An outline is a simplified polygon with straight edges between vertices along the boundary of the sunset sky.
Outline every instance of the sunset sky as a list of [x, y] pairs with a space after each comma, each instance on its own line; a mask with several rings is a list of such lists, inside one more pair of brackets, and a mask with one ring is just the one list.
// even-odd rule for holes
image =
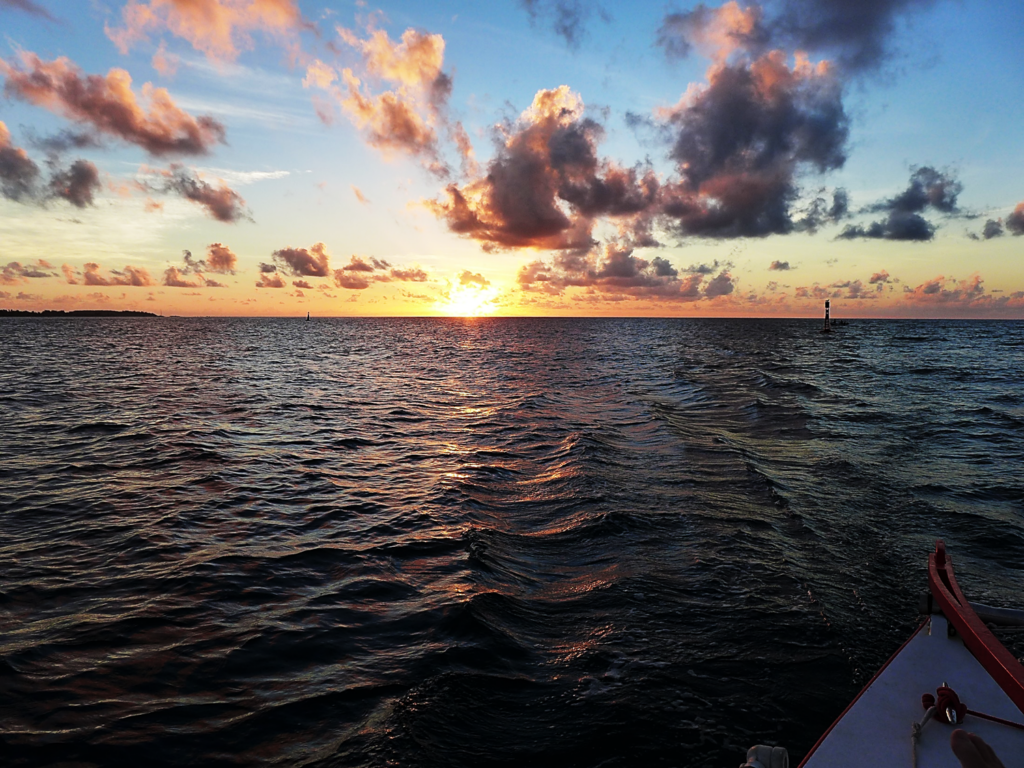
[[823, 298], [832, 298], [835, 315], [855, 317], [1024, 317], [1024, 4], [1016, 0], [783, 0], [716, 4], [509, 0], [505, 2], [324, 2], [320, 0], [0, 0], [0, 309], [139, 309], [177, 315], [464, 315], [818, 316]]

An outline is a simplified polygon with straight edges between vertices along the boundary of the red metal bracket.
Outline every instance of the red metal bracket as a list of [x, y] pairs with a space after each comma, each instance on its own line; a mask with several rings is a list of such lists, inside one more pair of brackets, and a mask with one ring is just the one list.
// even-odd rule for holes
[[929, 586], [944, 615], [960, 635], [965, 645], [1018, 708], [1024, 713], [1024, 668], [998, 640], [976, 614], [962, 593], [954, 577], [951, 560], [946, 554], [944, 542], [937, 539], [935, 552], [929, 555]]

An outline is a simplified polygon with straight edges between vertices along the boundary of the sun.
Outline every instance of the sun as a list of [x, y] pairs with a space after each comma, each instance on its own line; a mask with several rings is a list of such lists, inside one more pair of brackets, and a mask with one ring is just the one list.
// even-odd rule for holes
[[490, 285], [483, 287], [476, 284], [463, 285], [455, 283], [445, 295], [436, 301], [434, 307], [437, 311], [451, 317], [473, 317], [493, 315], [497, 310], [496, 302], [498, 293], [497, 289]]

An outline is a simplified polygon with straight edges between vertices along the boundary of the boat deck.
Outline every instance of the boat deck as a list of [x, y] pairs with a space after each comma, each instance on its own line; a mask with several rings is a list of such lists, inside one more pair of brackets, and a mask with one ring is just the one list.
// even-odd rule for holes
[[[1024, 722], [1024, 716], [965, 646], [959, 636], [948, 637], [946, 617], [936, 615], [930, 617], [851, 705], [801, 764], [801, 768], [910, 768], [913, 764], [912, 725], [926, 714], [920, 700], [923, 693], [935, 693], [940, 684], [947, 683], [970, 709], [1018, 723]], [[960, 727], [977, 734], [989, 743], [1007, 766], [1017, 765], [1024, 754], [1024, 731], [968, 715]], [[961, 768], [950, 748], [950, 736], [955, 727], [932, 719], [923, 729], [918, 746], [918, 768]]]

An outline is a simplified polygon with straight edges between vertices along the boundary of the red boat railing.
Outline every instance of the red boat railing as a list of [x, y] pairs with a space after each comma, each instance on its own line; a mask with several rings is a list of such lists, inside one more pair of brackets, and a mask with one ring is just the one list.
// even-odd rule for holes
[[1024, 713], [1024, 668], [1017, 660], [998, 640], [978, 616], [962, 593], [954, 577], [951, 560], [946, 554], [944, 542], [937, 539], [934, 553], [929, 555], [929, 584], [931, 592], [945, 616], [960, 635], [965, 645], [1018, 708]]

